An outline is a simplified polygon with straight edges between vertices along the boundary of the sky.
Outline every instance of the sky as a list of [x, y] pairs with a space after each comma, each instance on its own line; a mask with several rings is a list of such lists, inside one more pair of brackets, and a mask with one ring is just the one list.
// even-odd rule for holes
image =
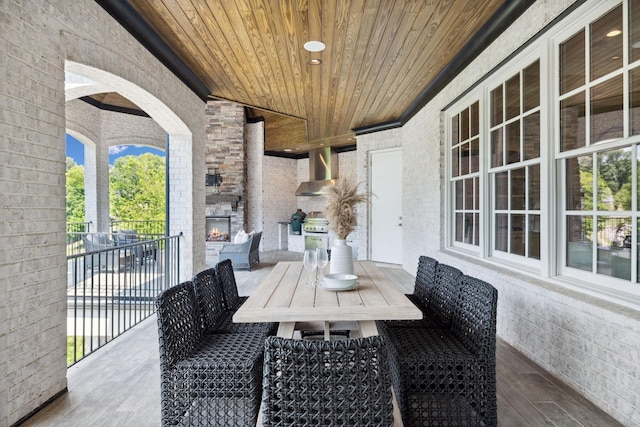
[[[118, 146], [110, 147], [109, 152], [109, 164], [113, 165], [116, 159], [123, 156], [132, 155], [136, 156], [146, 153], [152, 153], [164, 157], [165, 155], [164, 151], [151, 147], [127, 145], [129, 146]], [[66, 156], [73, 158], [76, 163], [80, 165], [84, 165], [84, 145], [72, 136], [68, 134], [66, 136]]]

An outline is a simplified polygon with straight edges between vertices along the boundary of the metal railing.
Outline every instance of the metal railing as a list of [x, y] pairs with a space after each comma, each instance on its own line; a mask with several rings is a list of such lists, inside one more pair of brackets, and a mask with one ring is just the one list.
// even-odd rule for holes
[[166, 226], [164, 220], [111, 220], [109, 230], [112, 233], [124, 230], [136, 230], [137, 235], [147, 235], [164, 236]]
[[67, 255], [81, 252], [83, 251], [78, 248], [82, 248], [81, 235], [83, 233], [89, 233], [92, 222], [88, 222], [70, 222], [66, 223], [66, 227]]
[[86, 233], [91, 232], [90, 227], [92, 223], [91, 221], [87, 222], [67, 222], [66, 225], [66, 232], [69, 233], [80, 233], [84, 232]]
[[67, 256], [68, 271], [67, 296], [68, 307], [67, 326], [68, 333], [67, 352], [69, 366], [101, 347], [154, 313], [156, 296], [163, 290], [178, 283], [179, 276], [179, 236], [172, 236], [137, 242], [96, 251]]

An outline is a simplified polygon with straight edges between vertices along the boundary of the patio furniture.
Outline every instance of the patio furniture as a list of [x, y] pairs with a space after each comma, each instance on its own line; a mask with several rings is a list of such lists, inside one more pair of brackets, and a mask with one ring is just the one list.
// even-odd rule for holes
[[253, 334], [241, 333], [204, 333], [193, 284], [189, 281], [172, 287], [162, 292], [158, 297], [156, 303], [160, 353], [162, 425], [199, 426], [209, 425], [222, 426], [255, 426], [261, 400], [264, 338]]
[[219, 261], [231, 260], [235, 269], [246, 269], [250, 271], [256, 265], [260, 263], [259, 254], [259, 246], [262, 235], [262, 232], [257, 232], [249, 235], [249, 239], [245, 242], [236, 244], [234, 243], [225, 243], [219, 253]]
[[362, 336], [378, 335], [375, 320], [394, 319], [399, 320], [420, 319], [422, 315], [421, 311], [391, 282], [380, 268], [370, 261], [354, 261], [355, 274], [359, 276], [357, 289], [337, 292], [307, 285], [302, 262], [279, 262], [263, 281], [235, 313], [233, 317], [233, 322], [279, 322], [278, 336], [291, 338], [296, 328], [296, 322], [323, 322], [327, 339], [332, 322], [357, 322]]
[[266, 340], [264, 362], [264, 389], [262, 402], [263, 424], [267, 426], [337, 426], [346, 425], [358, 427], [363, 426], [390, 426], [394, 424], [391, 383], [388, 367], [386, 350], [380, 336], [336, 341], [310, 341], [271, 337]]
[[469, 276], [461, 276], [459, 292], [450, 318], [450, 326], [446, 328], [385, 328], [382, 335], [388, 345], [393, 383], [403, 420], [406, 425], [497, 426], [496, 381], [495, 366], [497, 290], [488, 283]]
[[156, 260], [157, 255], [157, 244], [152, 240], [140, 240], [135, 229], [130, 229], [128, 230], [122, 230], [112, 233], [112, 235], [114, 246], [134, 245], [132, 247], [139, 265], [143, 265], [146, 259]]
[[106, 233], [85, 233], [81, 235], [86, 255], [84, 256], [85, 268], [95, 270], [97, 266], [98, 271], [108, 271], [117, 273], [124, 269], [131, 267], [135, 260], [135, 255], [130, 248], [119, 248], [115, 246]]
[[259, 334], [264, 338], [275, 333], [276, 329], [276, 323], [249, 323], [241, 324], [232, 322], [232, 316], [237, 308], [236, 306], [228, 307], [225, 303], [223, 288], [220, 277], [215, 268], [211, 268], [195, 274], [192, 280], [200, 314], [202, 327], [205, 333], [233, 333], [238, 332]]
[[235, 278], [234, 267], [231, 260], [225, 260], [217, 263], [215, 267], [216, 272], [222, 287], [225, 305], [228, 310], [235, 310], [241, 306], [246, 301], [247, 297], [245, 296], [239, 296], [237, 285]]
[[463, 275], [459, 269], [445, 264], [441, 264], [431, 258], [421, 256], [416, 277], [415, 293], [407, 296], [423, 311], [423, 318], [415, 321], [382, 321], [378, 327], [440, 328], [448, 327], [450, 323], [451, 313], [455, 305], [460, 286], [459, 278]]

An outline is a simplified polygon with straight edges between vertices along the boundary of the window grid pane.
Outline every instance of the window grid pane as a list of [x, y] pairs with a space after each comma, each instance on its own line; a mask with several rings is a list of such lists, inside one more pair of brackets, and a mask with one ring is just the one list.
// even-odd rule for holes
[[565, 151], [586, 146], [586, 134], [584, 125], [586, 112], [585, 93], [581, 92], [565, 99], [560, 102], [560, 150]]
[[[500, 89], [505, 88], [505, 110], [506, 122], [500, 121], [491, 130], [491, 168], [489, 174], [493, 184], [494, 236], [494, 250], [533, 259], [540, 259], [540, 238], [539, 234], [540, 214], [540, 113], [539, 109], [540, 95], [540, 61], [536, 60], [494, 90], [491, 97], [490, 111], [495, 112], [503, 110], [492, 102], [502, 102]], [[505, 166], [509, 166], [509, 170], [494, 170]], [[524, 165], [523, 161], [528, 161], [529, 165]], [[538, 227], [536, 231], [532, 231], [534, 226]]]
[[[630, 134], [635, 135], [640, 134], [640, 67], [638, 67], [629, 71], [629, 79], [630, 85], [629, 92], [630, 128]], [[634, 50], [640, 50], [639, 48]]]
[[[618, 6], [610, 12], [594, 22], [590, 26], [590, 80], [593, 81], [619, 68], [623, 65], [622, 58], [623, 47], [622, 26], [622, 6]], [[611, 32], [615, 30], [620, 32]]]
[[588, 271], [592, 271], [593, 263], [593, 244], [592, 240], [593, 228], [593, 219], [589, 216], [583, 216], [569, 215], [567, 218], [567, 232], [566, 236], [567, 246], [567, 255], [566, 266]]
[[622, 75], [619, 75], [591, 88], [591, 109], [590, 113], [591, 121], [591, 144], [609, 141], [622, 138], [624, 135], [623, 119], [624, 115], [623, 108], [623, 82]]
[[560, 94], [565, 94], [580, 87], [585, 84], [585, 33], [584, 29], [560, 45]]
[[451, 159], [452, 163], [451, 178], [458, 178], [452, 182], [455, 211], [453, 229], [454, 241], [479, 246], [479, 180], [478, 176], [480, 167], [479, 120], [479, 102], [475, 102], [451, 118], [451, 125], [452, 133], [451, 137], [452, 153]]

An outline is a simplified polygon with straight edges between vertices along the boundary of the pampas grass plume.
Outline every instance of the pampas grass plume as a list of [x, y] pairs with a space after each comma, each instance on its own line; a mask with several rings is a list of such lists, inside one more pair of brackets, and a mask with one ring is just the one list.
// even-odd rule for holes
[[357, 217], [356, 206], [359, 204], [368, 202], [370, 193], [359, 193], [358, 188], [360, 184], [354, 184], [345, 179], [341, 179], [333, 186], [328, 187], [327, 198], [327, 202], [324, 212], [329, 222], [330, 227], [332, 227], [336, 233], [338, 239], [346, 239], [349, 234], [355, 230]]

